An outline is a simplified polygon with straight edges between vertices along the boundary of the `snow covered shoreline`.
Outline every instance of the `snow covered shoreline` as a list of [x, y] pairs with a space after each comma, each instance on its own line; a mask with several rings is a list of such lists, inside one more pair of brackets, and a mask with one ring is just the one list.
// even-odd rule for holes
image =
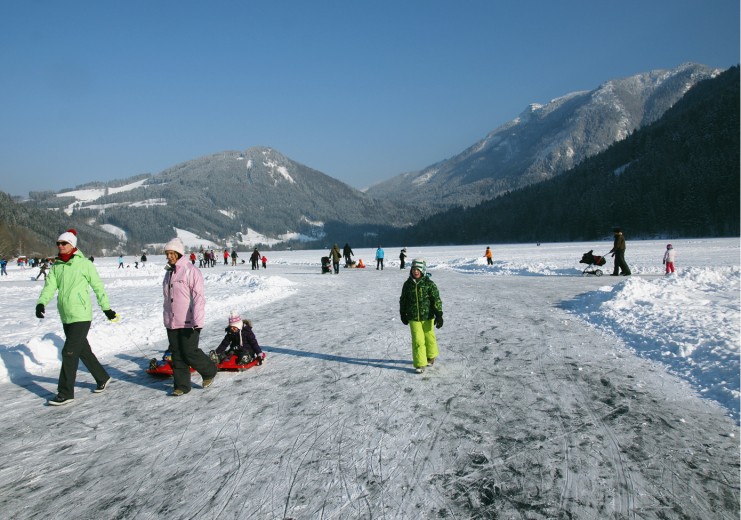
[[[676, 241], [678, 276], [666, 279], [660, 274], [664, 242], [629, 242], [626, 257], [637, 277], [582, 277], [578, 259], [589, 249], [604, 255], [611, 244], [544, 244], [540, 246], [493, 246], [495, 266], [486, 268], [482, 247], [410, 248], [409, 257], [425, 256], [443, 297], [446, 321], [439, 333], [441, 362], [422, 377], [412, 374], [408, 332], [398, 321], [398, 294], [407, 272], [398, 270], [397, 249], [387, 248], [385, 271], [342, 269], [339, 275], [320, 275], [319, 258], [325, 251], [269, 253], [267, 270], [250, 271], [248, 266], [205, 268], [208, 322], [201, 343], [206, 351], [221, 338], [229, 310], [235, 308], [254, 321], [255, 332], [268, 357], [266, 364], [241, 374], [220, 374], [212, 386], [202, 392], [196, 375], [194, 391], [184, 398], [167, 398], [169, 383], [145, 375], [146, 359], [160, 355], [166, 344], [160, 316], [163, 257], [152, 255], [146, 268], [118, 270], [115, 258], [96, 260], [114, 309], [123, 315], [119, 323], [109, 323], [97, 312], [88, 338], [115, 381], [104, 395], [92, 394], [93, 381], [83, 368], [78, 375], [76, 403], [58, 410], [42, 405], [55, 391], [63, 333], [52, 304], [44, 321], [32, 316], [41, 283], [29, 280], [37, 272], [13, 270], [0, 286], [10, 303], [2, 318], [0, 432], [8, 456], [0, 463], [0, 509], [14, 518], [66, 517], [157, 518], [166, 515], [184, 518], [490, 518], [495, 517], [572, 518], [737, 518], [739, 495], [738, 418], [739, 240]], [[355, 250], [355, 256], [371, 265], [373, 250]]]

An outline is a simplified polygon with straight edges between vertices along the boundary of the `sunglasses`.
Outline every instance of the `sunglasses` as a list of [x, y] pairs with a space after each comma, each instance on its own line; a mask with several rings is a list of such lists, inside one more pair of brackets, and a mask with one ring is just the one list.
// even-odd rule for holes
[[64, 241], [59, 241], [55, 243], [57, 244], [55, 245], [60, 246], [64, 246], [69, 245], [69, 243]]

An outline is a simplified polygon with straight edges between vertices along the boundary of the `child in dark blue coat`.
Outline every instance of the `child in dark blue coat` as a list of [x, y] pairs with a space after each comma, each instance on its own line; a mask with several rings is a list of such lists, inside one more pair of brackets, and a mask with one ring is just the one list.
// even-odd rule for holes
[[260, 366], [265, 356], [260, 347], [252, 330], [252, 326], [249, 320], [243, 320], [237, 311], [231, 311], [225, 337], [216, 349], [209, 354], [213, 362], [217, 364], [221, 362], [232, 354], [237, 355], [239, 364], [247, 364], [257, 358]]

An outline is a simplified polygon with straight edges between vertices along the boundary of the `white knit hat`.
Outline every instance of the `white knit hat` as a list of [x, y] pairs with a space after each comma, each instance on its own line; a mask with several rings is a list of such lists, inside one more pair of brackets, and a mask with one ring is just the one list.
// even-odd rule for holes
[[77, 244], [76, 230], [72, 229], [68, 229], [68, 230], [60, 235], [57, 239], [58, 242], [66, 242], [70, 244], [75, 248]]
[[165, 244], [164, 249], [165, 252], [169, 251], [173, 251], [179, 253], [182, 257], [184, 254], [184, 246], [182, 241], [179, 237], [175, 237]]

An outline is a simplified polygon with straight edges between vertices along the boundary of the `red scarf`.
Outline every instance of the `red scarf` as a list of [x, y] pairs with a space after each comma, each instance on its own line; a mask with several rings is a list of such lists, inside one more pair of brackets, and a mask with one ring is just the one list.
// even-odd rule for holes
[[73, 248], [71, 252], [68, 254], [59, 254], [57, 258], [64, 262], [68, 262], [74, 255], [77, 251], [77, 248]]

